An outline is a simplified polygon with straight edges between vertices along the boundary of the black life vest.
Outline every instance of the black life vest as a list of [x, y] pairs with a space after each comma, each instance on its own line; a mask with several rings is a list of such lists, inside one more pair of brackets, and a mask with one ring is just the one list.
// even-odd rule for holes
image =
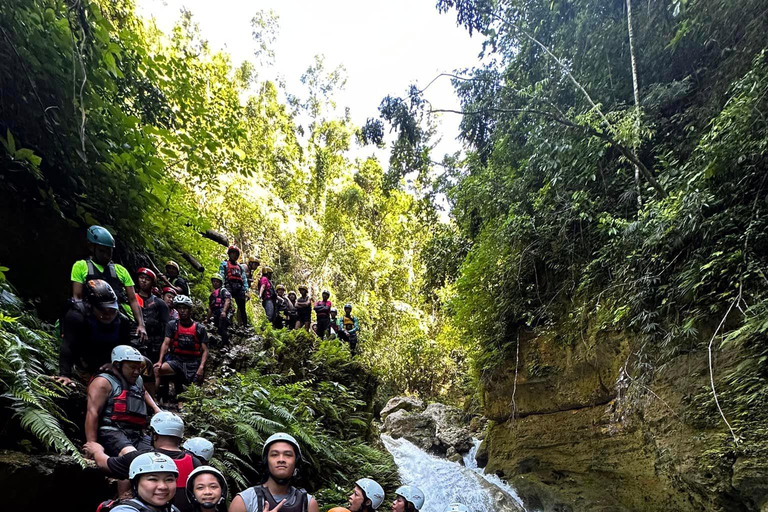
[[[151, 508], [138, 499], [132, 498], [131, 499], [113, 500], [105, 501], [99, 505], [96, 512], [108, 512], [116, 509], [119, 507], [126, 507], [136, 511], [137, 512], [156, 512], [156, 509]], [[163, 512], [179, 512], [178, 508], [172, 505], [168, 505], [159, 510]]]
[[176, 326], [170, 347], [171, 353], [178, 355], [197, 357], [201, 357], [203, 353], [202, 347], [197, 332], [198, 323], [193, 321], [191, 325], [187, 327], [183, 326], [180, 321], [176, 321]]
[[224, 288], [220, 288], [214, 290], [209, 297], [209, 306], [212, 311], [217, 311], [223, 309], [226, 299], [222, 297], [221, 290]]
[[138, 377], [137, 382], [126, 389], [123, 380], [111, 373], [106, 372], [98, 375], [110, 381], [111, 387], [111, 392], [101, 413], [100, 426], [106, 426], [111, 427], [118, 426], [136, 428], [144, 428], [147, 424], [147, 407], [144, 396], [144, 388], [142, 378]]
[[[309, 500], [307, 491], [304, 489], [299, 489], [291, 487], [282, 507], [280, 512], [307, 512]], [[274, 509], [279, 504], [275, 499], [267, 488], [262, 486], [255, 486], [251, 488], [256, 495], [258, 500], [258, 506], [256, 511], [248, 510], [248, 512], [263, 512], [265, 501], [269, 503], [270, 509]]]
[[227, 282], [238, 282], [243, 285], [243, 270], [239, 263], [233, 263], [229, 260], [227, 260], [226, 265], [226, 275], [225, 277]]
[[142, 312], [145, 326], [148, 336], [156, 338], [160, 337], [164, 337], [165, 325], [161, 323], [160, 316], [161, 305], [158, 303], [162, 300], [152, 295], [147, 298], [143, 298]]
[[117, 275], [114, 263], [110, 261], [104, 268], [104, 272], [99, 271], [91, 258], [86, 260], [87, 269], [86, 282], [90, 280], [98, 279], [106, 281], [111, 287], [115, 293], [119, 303], [128, 304], [128, 300], [124, 285]]

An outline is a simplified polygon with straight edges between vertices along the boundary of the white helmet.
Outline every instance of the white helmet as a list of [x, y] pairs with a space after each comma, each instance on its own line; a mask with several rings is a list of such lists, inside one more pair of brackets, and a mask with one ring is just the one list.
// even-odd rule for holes
[[156, 452], [149, 452], [137, 456], [131, 463], [129, 469], [129, 479], [131, 480], [143, 474], [158, 473], [173, 473], [178, 477], [179, 472], [175, 463], [171, 458], [163, 454]]
[[136, 348], [126, 345], [119, 345], [112, 349], [111, 354], [111, 362], [114, 363], [126, 361], [144, 362], [144, 357]]
[[196, 468], [189, 474], [186, 484], [186, 492], [189, 502], [193, 504], [198, 503], [193, 492], [194, 488], [194, 481], [197, 475], [205, 473], [213, 474], [218, 480], [222, 490], [221, 497], [217, 505], [223, 502], [226, 498], [228, 493], [226, 480], [220, 471], [213, 467], [204, 465]]
[[425, 497], [423, 492], [418, 488], [414, 486], [400, 486], [396, 491], [396, 495], [402, 496], [405, 500], [413, 504], [416, 510], [420, 510], [425, 502]]
[[458, 503], [454, 503], [450, 505], [443, 511], [446, 512], [470, 512], [470, 509], [466, 506], [462, 504]]
[[356, 485], [362, 489], [366, 498], [371, 500], [372, 508], [376, 509], [383, 503], [385, 495], [383, 488], [374, 480], [367, 478], [363, 478], [356, 481]]
[[183, 443], [183, 448], [199, 457], [202, 457], [205, 461], [209, 461], [214, 456], [214, 445], [207, 439], [200, 437], [194, 437], [187, 440]]
[[266, 462], [268, 449], [270, 445], [276, 442], [286, 442], [292, 445], [296, 449], [296, 454], [297, 462], [301, 461], [302, 455], [300, 447], [296, 439], [292, 436], [286, 433], [280, 432], [281, 433], [276, 433], [269, 437], [264, 444], [262, 455], [262, 459]]
[[174, 297], [173, 302], [174, 306], [186, 306], [190, 308], [194, 307], [193, 306], [193, 303], [190, 297], [185, 295], [176, 295], [178, 296]]
[[158, 435], [171, 436], [183, 438], [184, 428], [184, 421], [177, 415], [167, 411], [162, 411], [152, 416], [150, 423], [150, 427], [154, 433]]

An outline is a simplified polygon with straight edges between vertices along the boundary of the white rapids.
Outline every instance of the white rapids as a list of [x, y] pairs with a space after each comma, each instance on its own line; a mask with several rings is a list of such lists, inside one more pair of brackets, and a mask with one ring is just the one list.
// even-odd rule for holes
[[450, 503], [456, 502], [463, 503], [473, 512], [521, 512], [525, 510], [519, 497], [512, 487], [495, 475], [486, 475], [478, 466], [474, 457], [481, 442], [475, 438], [473, 447], [464, 457], [465, 466], [428, 454], [405, 439], [393, 439], [389, 436], [383, 434], [381, 438], [388, 451], [392, 454], [399, 471], [403, 484], [418, 486], [426, 496], [425, 504], [420, 512], [443, 512]]

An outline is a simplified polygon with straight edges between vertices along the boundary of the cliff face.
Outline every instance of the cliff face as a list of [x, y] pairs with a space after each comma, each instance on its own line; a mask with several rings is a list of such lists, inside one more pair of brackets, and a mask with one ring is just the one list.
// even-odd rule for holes
[[[521, 334], [515, 387], [515, 359], [508, 360], [486, 382], [484, 393], [486, 415], [492, 422], [479, 458], [487, 458], [487, 471], [497, 472], [513, 484], [530, 509], [565, 511], [721, 511], [768, 510], [768, 460], [765, 455], [768, 438], [763, 439], [756, 425], [741, 424], [742, 441], [737, 447], [710, 402], [707, 351], [691, 352], [671, 360], [649, 383], [631, 379], [622, 371], [628, 358], [630, 341], [620, 333], [598, 333], [572, 347], [559, 345], [553, 335]], [[715, 380], [739, 363], [739, 356], [735, 351], [717, 353]]]

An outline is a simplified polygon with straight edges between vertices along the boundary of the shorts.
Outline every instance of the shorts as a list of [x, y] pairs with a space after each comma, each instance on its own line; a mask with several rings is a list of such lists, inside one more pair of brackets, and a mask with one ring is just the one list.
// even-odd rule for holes
[[238, 300], [245, 300], [246, 291], [242, 283], [236, 282], [228, 282], [225, 286], [230, 292], [233, 299]]
[[200, 365], [201, 361], [200, 359], [188, 359], [170, 355], [166, 361], [177, 376], [181, 378], [185, 384], [192, 384], [195, 380], [196, 373]]
[[138, 450], [148, 450], [152, 448], [151, 440], [149, 436], [144, 434], [144, 430], [114, 427], [101, 427], [98, 432], [97, 441], [104, 447], [105, 453], [109, 456], [118, 456], [121, 450], [127, 446], [133, 446]]
[[308, 306], [308, 308], [297, 309], [297, 320], [299, 321], [303, 324], [311, 321], [311, 314], [312, 310]]

